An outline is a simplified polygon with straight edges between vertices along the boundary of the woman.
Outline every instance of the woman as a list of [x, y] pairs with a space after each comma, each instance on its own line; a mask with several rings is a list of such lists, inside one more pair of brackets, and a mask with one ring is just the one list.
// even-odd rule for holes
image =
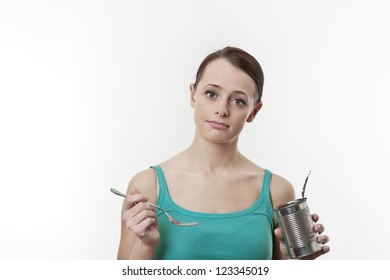
[[[245, 124], [253, 121], [262, 106], [263, 71], [257, 60], [246, 52], [238, 48], [226, 47], [207, 56], [201, 64], [198, 70], [195, 83], [190, 85], [190, 100], [194, 113], [196, 129], [192, 145], [177, 155], [160, 164], [136, 174], [129, 183], [127, 193], [128, 197], [124, 201], [122, 213], [122, 225], [118, 259], [280, 259], [286, 256], [281, 231], [273, 214], [273, 208], [295, 199], [294, 189], [287, 180], [253, 163], [239, 152], [237, 145], [240, 134]], [[181, 227], [171, 224], [163, 214], [144, 202], [148, 201], [161, 206], [180, 221], [201, 222], [196, 227]], [[313, 259], [329, 251], [329, 247], [324, 245], [321, 251], [306, 258]], [[328, 236], [320, 235], [316, 241], [323, 244], [328, 243]], [[320, 224], [316, 224], [314, 230], [321, 234], [325, 228]], [[314, 222], [318, 221], [318, 215], [312, 215]]]

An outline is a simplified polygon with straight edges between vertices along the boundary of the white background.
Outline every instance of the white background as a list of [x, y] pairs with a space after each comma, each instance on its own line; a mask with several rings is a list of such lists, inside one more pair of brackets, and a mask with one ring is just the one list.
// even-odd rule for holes
[[230, 44], [244, 49], [259, 59], [265, 73], [264, 106], [254, 123], [248, 124], [241, 135], [240, 151], [258, 164], [283, 176], [293, 183], [299, 196], [307, 172], [312, 171], [306, 192], [311, 210], [318, 213], [331, 239], [331, 252], [320, 259], [390, 259], [388, 200], [390, 193], [386, 176], [389, 172], [390, 40], [390, 1], [303, 1], [199, 1], [79, 1], [73, 1], [0, 1], [0, 259], [115, 259], [119, 239], [121, 200], [109, 192], [110, 186], [125, 191], [130, 178], [137, 172], [165, 160], [188, 146], [192, 140], [194, 128], [188, 88], [202, 59], [212, 51]]

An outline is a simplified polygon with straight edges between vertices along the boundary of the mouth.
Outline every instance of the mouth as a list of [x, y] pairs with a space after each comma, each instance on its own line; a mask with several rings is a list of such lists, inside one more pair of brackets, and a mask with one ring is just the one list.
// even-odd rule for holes
[[229, 128], [230, 126], [227, 124], [223, 122], [211, 121], [205, 121], [208, 123], [214, 128], [220, 130], [225, 130]]

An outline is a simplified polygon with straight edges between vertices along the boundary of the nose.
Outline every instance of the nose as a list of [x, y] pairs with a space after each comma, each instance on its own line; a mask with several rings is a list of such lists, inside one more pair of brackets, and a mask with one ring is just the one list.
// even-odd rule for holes
[[228, 117], [229, 115], [228, 105], [224, 102], [223, 101], [218, 103], [214, 111], [214, 114], [220, 117]]

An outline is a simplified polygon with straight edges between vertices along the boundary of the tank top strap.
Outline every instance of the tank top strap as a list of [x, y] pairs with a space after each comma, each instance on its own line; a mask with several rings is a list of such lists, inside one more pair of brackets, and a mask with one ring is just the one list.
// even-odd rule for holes
[[263, 192], [264, 190], [267, 194], [269, 192], [270, 188], [270, 184], [272, 176], [272, 172], [270, 170], [266, 169], [263, 171], [265, 171], [263, 183]]
[[156, 165], [152, 166], [149, 168], [153, 168], [155, 172], [157, 180], [157, 204], [161, 205], [165, 197], [168, 192], [166, 179], [163, 171], [161, 167], [162, 166]]
[[272, 173], [270, 170], [266, 169], [264, 170], [265, 172], [263, 182], [263, 184], [260, 196], [263, 197], [264, 201], [265, 204], [266, 202], [268, 213], [271, 216], [269, 217], [273, 217], [274, 213], [273, 212], [271, 197], [270, 192], [270, 186], [272, 177]]

